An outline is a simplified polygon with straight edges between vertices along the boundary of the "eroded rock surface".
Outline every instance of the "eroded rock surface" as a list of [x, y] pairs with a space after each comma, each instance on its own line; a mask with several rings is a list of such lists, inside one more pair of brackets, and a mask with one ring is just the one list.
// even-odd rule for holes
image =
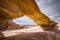
[[0, 22], [0, 31], [11, 30], [16, 30], [24, 28], [24, 27], [14, 23], [15, 22], [13, 22], [9, 20], [4, 20], [6, 21], [3, 20], [1, 21]]
[[[48, 29], [54, 25], [56, 25], [56, 22], [55, 22], [51, 20], [45, 15], [41, 12], [36, 2], [34, 1], [36, 0], [0, 0], [0, 20], [13, 20], [13, 19], [21, 17], [25, 15], [29, 17], [35, 21], [38, 25], [43, 26], [42, 28], [45, 29], [47, 28]], [[44, 28], [44, 26], [45, 26], [45, 27]]]
[[21, 33], [17, 35], [5, 38], [5, 37], [2, 39], [0, 40], [60, 40], [60, 34], [58, 35], [56, 34], [59, 34], [54, 32], [48, 31], [44, 31], [46, 32], [42, 32], [32, 33]]
[[[11, 37], [4, 37], [4, 35], [1, 33], [1, 31], [4, 31], [4, 30], [15, 30], [15, 29], [20, 29], [21, 27], [11, 21], [12, 20], [19, 17], [21, 17], [25, 15], [31, 18], [31, 19], [33, 19], [37, 24], [40, 25], [43, 29], [46, 30], [46, 29], [51, 29], [52, 28], [52, 30], [57, 23], [49, 19], [46, 15], [43, 14], [42, 12], [39, 10], [39, 8], [36, 3], [35, 0], [0, 0], [0, 30], [2, 30], [0, 31], [0, 40], [60, 40], [59, 38], [60, 38], [60, 36], [59, 36], [60, 34], [57, 33], [57, 32], [55, 32], [53, 33], [49, 31], [49, 32], [37, 32], [37, 33], [22, 33], [14, 36], [11, 36]], [[58, 34], [56, 35], [56, 34]], [[58, 35], [58, 36], [57, 36]]]

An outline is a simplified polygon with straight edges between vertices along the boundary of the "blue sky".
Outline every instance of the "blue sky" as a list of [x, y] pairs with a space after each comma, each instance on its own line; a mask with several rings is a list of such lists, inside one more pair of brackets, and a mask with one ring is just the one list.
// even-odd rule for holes
[[[60, 23], [60, 0], [36, 0], [37, 3], [41, 11], [50, 18], [55, 21], [59, 23]], [[36, 25], [36, 23], [34, 23], [34, 21], [28, 17], [27, 16], [23, 16], [23, 17], [15, 19], [12, 21], [14, 22], [21, 25]]]

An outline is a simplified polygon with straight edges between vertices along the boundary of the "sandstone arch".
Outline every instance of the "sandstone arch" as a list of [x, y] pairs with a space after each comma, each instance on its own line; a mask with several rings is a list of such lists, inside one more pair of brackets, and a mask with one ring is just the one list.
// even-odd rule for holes
[[[36, 0], [0, 0], [0, 23], [1, 25], [1, 21], [4, 22], [6, 20], [12, 20], [16, 18], [21, 17], [25, 15], [29, 17], [35, 21], [38, 25], [42, 26], [43, 29], [46, 30], [44, 29], [49, 29], [53, 26], [56, 25], [56, 22], [55, 22], [51, 20], [45, 15], [42, 13], [37, 5], [38, 4], [34, 1]], [[2, 23], [2, 25], [3, 25], [3, 24]], [[0, 26], [0, 27], [1, 27], [2, 26]]]

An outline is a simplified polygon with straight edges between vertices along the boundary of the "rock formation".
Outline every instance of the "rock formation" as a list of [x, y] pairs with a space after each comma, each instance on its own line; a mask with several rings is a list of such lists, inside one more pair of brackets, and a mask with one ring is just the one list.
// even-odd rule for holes
[[4, 21], [0, 21], [0, 31], [12, 30], [18, 30], [26, 27], [22, 26], [21, 26], [17, 24], [16, 24], [10, 20], [2, 20]]
[[[37, 6], [37, 3], [35, 2], [35, 0], [0, 0], [0, 20], [2, 20], [0, 22], [3, 21], [4, 24], [5, 20], [10, 20], [10, 21], [16, 18], [18, 18], [23, 16], [25, 15], [31, 18], [31, 19], [33, 19], [38, 25], [42, 26], [42, 27], [44, 30], [49, 29], [55, 25], [56, 25], [56, 22], [53, 21], [51, 20], [39, 10], [39, 7]], [[2, 23], [0, 23], [0, 28], [2, 27], [1, 25], [4, 25]], [[7, 23], [5, 25], [7, 25]], [[3, 27], [4, 27], [4, 26]]]
[[46, 32], [42, 32], [32, 33], [21, 33], [17, 35], [9, 37], [4, 38], [6, 37], [4, 37], [0, 39], [1, 40], [60, 40], [60, 32], [58, 33], [59, 32], [48, 31], [44, 31]]
[[[31, 18], [31, 19], [33, 19], [38, 25], [40, 25], [44, 30], [52, 30], [53, 29], [53, 31], [57, 31], [55, 29], [57, 28], [57, 26], [55, 26], [57, 23], [55, 21], [53, 21], [47, 17], [47, 16], [42, 13], [40, 10], [36, 2], [35, 2], [35, 0], [0, 0], [0, 40], [55, 40], [55, 38], [56, 37], [55, 34], [54, 34], [55, 32], [51, 34], [50, 34], [50, 31], [47, 33], [46, 32], [43, 32], [42, 33], [40, 32], [40, 33], [22, 33], [22, 34], [19, 34], [15, 36], [5, 38], [1, 31], [4, 31], [4, 30], [15, 30], [15, 29], [21, 29], [22, 27], [16, 24], [14, 22], [12, 22], [13, 19], [21, 17], [25, 15]], [[59, 40], [59, 37], [57, 36], [57, 38]], [[57, 32], [56, 33], [57, 34]], [[60, 32], [59, 33], [60, 33]], [[52, 34], [53, 34], [53, 35]], [[60, 34], [59, 34], [60, 35]]]

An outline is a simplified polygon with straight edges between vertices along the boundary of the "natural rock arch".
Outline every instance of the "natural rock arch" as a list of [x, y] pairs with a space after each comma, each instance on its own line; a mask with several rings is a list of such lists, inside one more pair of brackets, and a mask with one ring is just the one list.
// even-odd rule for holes
[[[45, 15], [42, 13], [37, 5], [38, 4], [34, 1], [36, 0], [0, 0], [0, 24], [4, 25], [2, 23], [4, 23], [5, 20], [13, 20], [13, 19], [21, 17], [25, 15], [29, 17], [35, 21], [38, 25], [42, 26], [42, 27], [45, 31], [45, 29], [49, 29], [53, 26], [56, 25], [56, 22], [55, 22], [51, 20]], [[1, 22], [1, 21], [2, 21], [3, 22]], [[0, 25], [0, 27], [1, 27], [1, 26]]]

